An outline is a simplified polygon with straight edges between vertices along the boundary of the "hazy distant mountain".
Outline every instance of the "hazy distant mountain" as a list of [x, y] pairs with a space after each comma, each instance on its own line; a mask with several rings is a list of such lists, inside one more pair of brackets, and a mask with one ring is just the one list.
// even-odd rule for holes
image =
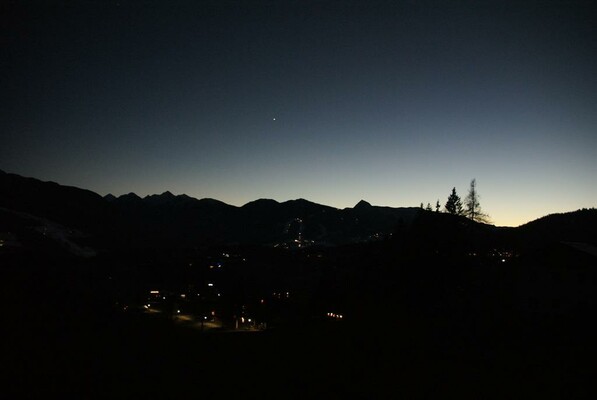
[[196, 199], [186, 195], [175, 195], [168, 191], [142, 198], [133, 193], [118, 196], [108, 195], [104, 197], [90, 191], [25, 177], [0, 171], [0, 207], [56, 222], [67, 227], [77, 228], [93, 236], [105, 246], [150, 247], [154, 246], [179, 247], [237, 243], [265, 244], [286, 247], [301, 247], [313, 245], [333, 245], [383, 239], [393, 236], [405, 243], [418, 243], [419, 247], [443, 243], [444, 247], [455, 241], [481, 241], [491, 236], [493, 242], [498, 235], [502, 241], [505, 233], [515, 231], [520, 241], [547, 240], [590, 241], [596, 237], [597, 211], [593, 209], [545, 217], [516, 229], [500, 229], [490, 225], [476, 224], [462, 217], [425, 211], [417, 207], [399, 208], [374, 206], [363, 200], [352, 208], [338, 209], [301, 199], [279, 202], [269, 199], [259, 199], [238, 207], [213, 199]]

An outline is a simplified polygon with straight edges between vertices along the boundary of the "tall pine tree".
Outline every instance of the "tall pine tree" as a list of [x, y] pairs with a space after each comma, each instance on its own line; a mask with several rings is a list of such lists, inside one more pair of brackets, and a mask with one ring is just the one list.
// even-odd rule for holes
[[461, 200], [459, 196], [457, 195], [455, 187], [452, 190], [451, 194], [449, 196], [445, 205], [446, 212], [456, 215], [463, 215], [464, 213]]

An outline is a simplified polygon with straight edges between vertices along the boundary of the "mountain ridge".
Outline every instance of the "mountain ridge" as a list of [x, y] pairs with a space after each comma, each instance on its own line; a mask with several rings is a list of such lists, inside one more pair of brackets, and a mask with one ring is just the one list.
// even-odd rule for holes
[[597, 210], [591, 209], [542, 217], [516, 228], [478, 224], [460, 217], [423, 210], [418, 207], [399, 207], [375, 206], [364, 200], [359, 201], [354, 207], [341, 209], [316, 203], [302, 198], [280, 202], [270, 199], [258, 199], [239, 206], [231, 205], [216, 199], [207, 198], [197, 199], [185, 194], [175, 195], [169, 191], [141, 197], [132, 192], [118, 196], [109, 195], [103, 196], [89, 190], [38, 180], [0, 171], [0, 208], [24, 212], [90, 233], [106, 243], [116, 243], [120, 246], [146, 247], [159, 246], [188, 246], [243, 243], [264, 244], [297, 248], [314, 245], [335, 245], [376, 240], [392, 237], [409, 236], [442, 241], [437, 232], [442, 232], [448, 237], [468, 225], [465, 230], [483, 236], [515, 232], [521, 242], [538, 242], [562, 240], [596, 242]]

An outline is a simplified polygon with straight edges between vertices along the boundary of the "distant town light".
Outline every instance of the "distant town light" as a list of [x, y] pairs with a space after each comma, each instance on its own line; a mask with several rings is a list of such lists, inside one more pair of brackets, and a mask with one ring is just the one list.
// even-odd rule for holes
[[151, 289], [150, 294], [158, 294], [160, 293], [159, 290], [152, 290]]
[[210, 287], [213, 287], [214, 286], [213, 283], [208, 283], [209, 288]]

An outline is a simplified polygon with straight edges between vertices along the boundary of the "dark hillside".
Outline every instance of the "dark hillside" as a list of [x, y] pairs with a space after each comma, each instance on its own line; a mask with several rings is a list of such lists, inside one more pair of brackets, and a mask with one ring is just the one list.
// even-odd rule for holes
[[63, 186], [53, 182], [44, 182], [31, 178], [25, 178], [21, 176], [0, 171], [0, 207], [28, 213], [62, 223], [66, 225], [83, 229], [108, 229], [113, 215], [113, 209], [102, 197], [93, 192], [73, 187]]
[[590, 209], [583, 209], [576, 211], [567, 213], [553, 214], [543, 217], [523, 225], [517, 229], [522, 240], [531, 244], [537, 244], [549, 242], [559, 242], [563, 241], [572, 242], [584, 242], [593, 244], [597, 244], [597, 209], [592, 208]]

